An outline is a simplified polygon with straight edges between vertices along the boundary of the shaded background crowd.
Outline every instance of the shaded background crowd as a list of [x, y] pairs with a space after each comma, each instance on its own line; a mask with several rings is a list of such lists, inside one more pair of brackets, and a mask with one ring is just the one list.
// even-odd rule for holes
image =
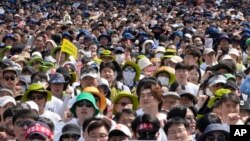
[[[250, 0], [244, 0], [132, 0], [66, 0], [1, 0], [0, 5], [0, 141], [10, 140], [27, 141], [37, 140], [42, 141], [96, 141], [147, 140], [170, 141], [229, 141], [229, 125], [237, 125], [250, 124], [250, 76]], [[61, 50], [63, 40], [68, 40], [77, 47], [77, 58]]]

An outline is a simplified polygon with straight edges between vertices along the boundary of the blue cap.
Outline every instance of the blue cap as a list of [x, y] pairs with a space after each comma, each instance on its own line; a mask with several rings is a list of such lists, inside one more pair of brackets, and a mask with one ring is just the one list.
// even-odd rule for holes
[[62, 83], [66, 83], [64, 76], [60, 73], [54, 73], [56, 74], [52, 74], [50, 75], [50, 79], [49, 83], [55, 84]]
[[221, 124], [217, 123], [215, 124], [211, 124], [207, 126], [203, 134], [201, 134], [201, 135], [198, 139], [198, 141], [204, 141], [206, 139], [207, 135], [215, 131], [220, 131], [224, 133], [222, 134], [225, 134], [227, 138], [226, 140], [229, 140], [229, 135], [230, 133], [229, 126], [225, 124]]
[[107, 38], [110, 43], [111, 41], [111, 37], [107, 34], [104, 33], [99, 36], [98, 37], [98, 41], [99, 41], [103, 38]]
[[122, 47], [116, 47], [114, 50], [114, 52], [115, 54], [120, 53], [124, 53], [125, 51], [126, 50]]
[[135, 38], [134, 35], [130, 34], [132, 33], [126, 32], [122, 34], [123, 39], [133, 40]]
[[11, 39], [15, 40], [14, 35], [12, 34], [6, 34], [3, 38], [2, 40], [5, 44], [6, 39]]

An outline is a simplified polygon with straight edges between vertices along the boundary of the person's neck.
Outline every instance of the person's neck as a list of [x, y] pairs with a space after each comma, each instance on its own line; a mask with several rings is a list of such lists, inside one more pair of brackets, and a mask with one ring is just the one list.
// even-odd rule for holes
[[188, 81], [186, 80], [182, 80], [184, 81], [179, 81], [178, 83], [183, 86], [187, 85]]
[[59, 99], [62, 99], [63, 95], [62, 93], [60, 94], [54, 94], [52, 95]]
[[39, 115], [40, 115], [44, 114], [45, 110], [44, 108], [40, 110], [39, 111]]
[[84, 122], [84, 118], [78, 118], [77, 120], [79, 125], [82, 126]]
[[152, 115], [155, 117], [157, 117], [158, 113], [159, 113], [158, 108], [158, 107], [155, 108], [151, 107], [153, 108], [148, 108], [143, 110], [144, 112], [144, 113]]

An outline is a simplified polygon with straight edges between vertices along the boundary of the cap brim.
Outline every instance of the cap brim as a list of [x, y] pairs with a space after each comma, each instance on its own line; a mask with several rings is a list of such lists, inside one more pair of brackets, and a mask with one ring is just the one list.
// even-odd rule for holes
[[80, 79], [82, 79], [88, 76], [93, 78], [97, 78], [98, 75], [95, 73], [87, 73], [89, 74], [85, 74], [81, 75]]
[[44, 134], [40, 132], [34, 132], [30, 134], [25, 138], [27, 139], [31, 136], [35, 134], [37, 134], [41, 136], [45, 139], [47, 139], [49, 137]]

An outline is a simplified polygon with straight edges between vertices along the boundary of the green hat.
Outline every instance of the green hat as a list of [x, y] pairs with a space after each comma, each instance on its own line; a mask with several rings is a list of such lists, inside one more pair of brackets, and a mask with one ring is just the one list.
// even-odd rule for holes
[[30, 93], [35, 92], [37, 92], [46, 93], [47, 97], [47, 99], [46, 97], [47, 101], [50, 101], [52, 96], [52, 93], [49, 91], [45, 89], [43, 85], [38, 83], [34, 83], [33, 85], [32, 83], [24, 93], [23, 98], [22, 96], [22, 101], [23, 101], [25, 102], [29, 100], [29, 97]]
[[165, 56], [161, 57], [161, 61], [162, 60], [166, 58], [170, 59], [172, 56], [175, 56], [173, 55], [163, 55]]
[[140, 79], [139, 78], [141, 73], [140, 67], [135, 63], [131, 61], [129, 61], [125, 62], [125, 64], [123, 66], [122, 70], [124, 70], [126, 66], [131, 66], [135, 69], [136, 73], [135, 79], [136, 81]]
[[[129, 92], [125, 91], [121, 91], [120, 93], [119, 91], [113, 99], [112, 103], [114, 103], [114, 104], [118, 102], [122, 97], [129, 97], [131, 100], [133, 104], [133, 110], [137, 110], [137, 108], [139, 104], [137, 96], [134, 95]], [[114, 111], [113, 113], [115, 114]]]
[[38, 62], [42, 64], [43, 62], [43, 58], [42, 58], [39, 56], [34, 56], [34, 58], [33, 56], [29, 62], [29, 65], [31, 65], [35, 62]]
[[213, 98], [212, 96], [209, 101], [207, 106], [209, 107], [207, 108], [212, 108], [218, 98], [219, 100], [223, 95], [228, 94], [232, 91], [228, 89], [221, 88], [221, 89], [216, 90]]
[[103, 50], [100, 55], [100, 59], [102, 59], [104, 57], [112, 58], [113, 60], [112, 52], [109, 50]]
[[43, 62], [42, 65], [39, 65], [38, 70], [42, 72], [47, 72], [49, 69], [54, 67], [56, 65], [54, 63], [50, 62]]
[[250, 46], [250, 38], [248, 38], [245, 43], [247, 47], [249, 44]]
[[9, 50], [13, 47], [11, 46], [7, 46], [3, 48], [0, 53], [0, 58], [3, 58], [4, 56], [5, 51]]
[[225, 76], [227, 80], [230, 79], [235, 79], [233, 80], [237, 79], [234, 77], [236, 76], [230, 73], [226, 73], [226, 74], [223, 75]]
[[170, 55], [176, 55], [176, 50], [174, 49], [166, 49], [165, 52], [165, 54]]
[[164, 73], [164, 72], [168, 74], [169, 76], [169, 82], [170, 86], [173, 82], [175, 82], [176, 79], [175, 74], [175, 70], [172, 68], [167, 66], [163, 66], [161, 67], [156, 71], [154, 75], [155, 77], [160, 73]]
[[99, 109], [97, 105], [96, 106], [96, 101], [93, 95], [89, 93], [85, 92], [83, 92], [79, 94], [76, 98], [76, 100], [70, 109], [71, 113], [75, 115], [73, 116], [76, 116], [76, 111], [75, 113], [76, 105], [79, 101], [86, 100], [90, 101], [93, 105], [95, 109], [95, 111], [94, 115], [97, 115], [99, 113]]
[[146, 57], [145, 55], [141, 54], [137, 56], [136, 59], [137, 60], [139, 60]]

